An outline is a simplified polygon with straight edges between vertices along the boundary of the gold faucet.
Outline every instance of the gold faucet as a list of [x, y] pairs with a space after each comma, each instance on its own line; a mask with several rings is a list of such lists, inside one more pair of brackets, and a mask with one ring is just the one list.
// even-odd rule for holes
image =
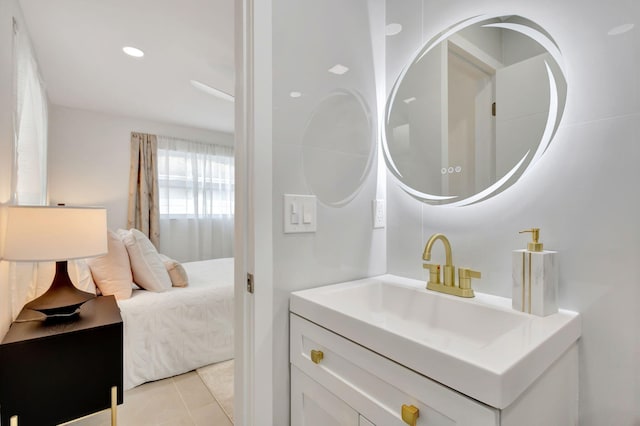
[[[439, 233], [431, 236], [426, 245], [423, 254], [423, 260], [429, 261], [431, 258], [431, 252], [433, 245], [437, 240], [441, 240], [444, 246], [445, 250], [444, 284], [447, 286], [452, 286], [454, 282], [455, 269], [452, 263], [452, 252], [450, 243], [445, 235]], [[425, 263], [425, 267], [429, 268], [431, 273], [433, 267]], [[440, 285], [439, 272], [436, 282]], [[439, 269], [441, 265], [433, 265]]]
[[427, 242], [423, 254], [423, 260], [428, 261], [431, 259], [431, 250], [436, 240], [441, 240], [444, 246], [445, 250], [444, 283], [440, 283], [440, 265], [424, 263], [422, 268], [429, 269], [430, 277], [427, 285], [427, 289], [457, 296], [464, 297], [474, 297], [474, 293], [471, 287], [471, 278], [481, 278], [481, 272], [471, 270], [467, 268], [459, 268], [459, 285], [455, 286], [455, 267], [452, 263], [452, 252], [450, 243], [446, 236], [440, 233], [431, 236]]

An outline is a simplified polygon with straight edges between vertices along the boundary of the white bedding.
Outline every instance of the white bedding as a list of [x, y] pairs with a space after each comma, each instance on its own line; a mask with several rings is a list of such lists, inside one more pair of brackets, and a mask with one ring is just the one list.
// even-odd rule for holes
[[134, 290], [131, 299], [118, 301], [124, 324], [124, 388], [129, 389], [143, 383], [184, 373], [209, 364], [231, 359], [233, 355], [233, 257], [203, 261], [183, 263], [189, 279], [188, 288], [172, 288], [167, 292], [158, 293], [142, 290]]

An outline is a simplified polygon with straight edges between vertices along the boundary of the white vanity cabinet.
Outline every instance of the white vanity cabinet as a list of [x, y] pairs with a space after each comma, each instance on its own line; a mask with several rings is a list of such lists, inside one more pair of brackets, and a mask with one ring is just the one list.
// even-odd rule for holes
[[[406, 425], [401, 416], [403, 404], [419, 408], [417, 425], [442, 426], [446, 425], [493, 426], [500, 424], [500, 411], [478, 402], [410, 370], [361, 346], [291, 313], [290, 343], [291, 375], [291, 424], [297, 426], [323, 425], [398, 426]], [[311, 351], [322, 351], [322, 359], [317, 363], [312, 360]]]
[[577, 421], [577, 348], [575, 344], [509, 406], [502, 409], [494, 408], [449, 388], [291, 312], [290, 319], [291, 404], [291, 425], [296, 426], [353, 426], [400, 426], [408, 424], [401, 418], [402, 404], [419, 408], [418, 426], [462, 425], [473, 426], [576, 425]]

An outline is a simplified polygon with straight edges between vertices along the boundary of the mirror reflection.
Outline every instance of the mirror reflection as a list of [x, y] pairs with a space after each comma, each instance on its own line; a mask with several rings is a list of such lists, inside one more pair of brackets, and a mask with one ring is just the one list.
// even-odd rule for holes
[[[374, 151], [372, 120], [370, 112], [363, 97], [358, 92], [341, 89], [332, 92], [316, 106], [306, 126], [303, 138], [302, 155], [304, 174], [307, 183], [321, 202], [331, 206], [343, 206], [354, 198], [364, 182], [371, 167]], [[331, 164], [331, 173], [327, 173], [327, 164]]]
[[536, 24], [519, 16], [488, 17], [473, 18], [458, 24], [430, 40], [401, 72], [392, 89], [387, 103], [384, 151], [389, 169], [399, 180], [402, 187], [413, 196], [431, 204], [465, 205], [477, 202], [499, 193], [515, 182], [546, 150], [559, 124], [566, 97], [566, 83], [562, 70], [559, 50], [549, 35]]

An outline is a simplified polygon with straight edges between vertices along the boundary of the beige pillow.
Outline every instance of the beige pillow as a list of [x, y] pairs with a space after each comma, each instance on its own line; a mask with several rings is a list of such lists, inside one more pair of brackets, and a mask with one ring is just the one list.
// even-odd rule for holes
[[154, 245], [151, 242], [142, 232], [136, 229], [128, 230], [118, 230], [118, 234], [122, 239], [128, 253], [134, 282], [140, 287], [150, 291], [158, 292], [162, 292], [172, 288], [171, 280], [162, 260]]
[[117, 234], [109, 230], [108, 233], [108, 254], [94, 258], [86, 259], [88, 264], [94, 281], [102, 294], [107, 296], [114, 295], [117, 300], [121, 300], [130, 298], [132, 293], [132, 286], [133, 282], [129, 257], [125, 246]]
[[160, 254], [160, 256], [170, 277], [173, 287], [188, 287], [188, 276], [183, 266], [178, 261], [174, 260], [163, 254]]

